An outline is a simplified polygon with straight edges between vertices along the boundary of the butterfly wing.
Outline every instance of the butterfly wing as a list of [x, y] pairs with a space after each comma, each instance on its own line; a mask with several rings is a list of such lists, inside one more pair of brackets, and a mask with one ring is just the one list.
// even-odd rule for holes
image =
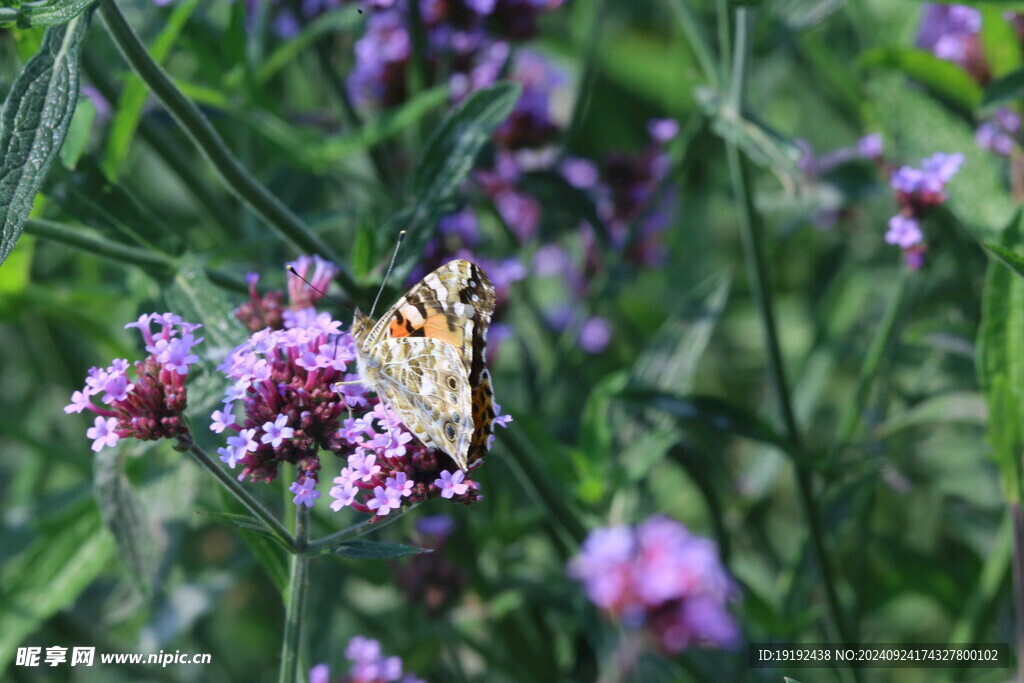
[[[449, 361], [457, 360], [462, 371], [444, 376], [456, 378], [460, 410], [464, 409], [463, 398], [472, 408], [467, 414], [472, 420], [456, 427], [467, 430], [467, 444], [457, 441], [458, 450], [450, 450], [446, 438], [431, 444], [446, 451], [463, 469], [486, 452], [494, 418], [493, 393], [485, 363], [486, 347], [486, 332], [495, 307], [495, 289], [486, 274], [476, 265], [464, 260], [453, 260], [427, 275], [392, 306], [363, 338], [360, 344], [366, 355], [383, 354], [382, 349], [391, 342], [403, 339], [426, 339], [441, 342], [431, 349], [441, 349], [441, 344], [455, 348], [456, 355], [452, 357], [447, 348], [437, 358]], [[394, 375], [386, 381], [397, 394], [402, 390], [401, 380]], [[433, 425], [436, 415], [421, 415], [421, 422]], [[406, 414], [396, 405], [406, 425], [417, 416]], [[431, 361], [423, 358], [419, 364], [427, 373]], [[420, 398], [428, 406], [438, 398]], [[385, 386], [381, 388], [391, 401], [391, 396]], [[441, 401], [441, 406], [452, 406], [451, 402]], [[406, 405], [415, 406], [416, 402], [407, 400]], [[390, 351], [400, 356], [402, 351]], [[445, 429], [443, 421], [438, 429]]]
[[405, 337], [383, 340], [379, 355], [381, 363], [377, 376], [377, 384], [392, 408], [398, 413], [406, 427], [427, 446], [443, 450], [464, 470], [468, 467], [468, 457], [474, 426], [471, 401], [471, 394], [468, 390], [468, 372], [455, 345], [428, 338]]

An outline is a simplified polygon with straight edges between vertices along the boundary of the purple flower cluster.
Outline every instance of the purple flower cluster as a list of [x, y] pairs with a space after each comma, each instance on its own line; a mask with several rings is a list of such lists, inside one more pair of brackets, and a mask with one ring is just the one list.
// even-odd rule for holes
[[982, 123], [976, 131], [975, 136], [976, 141], [982, 148], [1002, 156], [1009, 156], [1018, 143], [1019, 136], [1021, 131], [1021, 116], [1014, 111], [1005, 107], [997, 110], [991, 119]]
[[[561, 5], [561, 0], [428, 0], [419, 4], [426, 40], [424, 55], [430, 77], [447, 79], [457, 100], [469, 92], [495, 82], [505, 66], [511, 52], [509, 41], [523, 40], [535, 36], [538, 16]], [[376, 11], [368, 18], [365, 35], [355, 44], [356, 63], [348, 78], [348, 88], [354, 101], [390, 107], [400, 103], [407, 97], [406, 81], [412, 58], [413, 47], [407, 3], [376, 3]]]
[[[128, 371], [131, 366], [126, 359], [117, 359], [107, 368], [94, 367], [89, 370], [85, 385], [81, 391], [75, 391], [64, 411], [78, 413], [87, 409], [97, 414], [94, 424], [87, 432], [88, 438], [93, 439], [92, 451], [98, 451], [107, 446], [114, 446], [121, 437], [148, 440], [171, 438], [188, 432], [183, 415], [187, 402], [185, 380], [190, 366], [200, 359], [191, 352], [195, 346], [204, 340], [192, 334], [202, 325], [185, 322], [178, 316], [171, 313], [157, 314], [143, 314], [136, 322], [127, 324], [126, 328], [137, 328], [142, 335], [149, 355], [144, 361], [136, 361], [134, 365], [136, 378], [133, 382]], [[93, 401], [100, 395], [100, 405]]]
[[401, 659], [396, 656], [385, 657], [382, 653], [379, 641], [355, 635], [349, 642], [344, 654], [352, 665], [347, 674], [336, 678], [331, 677], [330, 667], [326, 663], [318, 664], [310, 670], [309, 683], [425, 683], [412, 674], [403, 674], [403, 665]]
[[958, 171], [964, 160], [963, 154], [936, 153], [922, 160], [920, 167], [904, 166], [897, 169], [890, 175], [890, 185], [896, 192], [896, 199], [900, 209], [899, 213], [891, 218], [885, 237], [886, 242], [900, 247], [903, 251], [908, 266], [916, 270], [922, 268], [927, 250], [920, 222], [930, 209], [945, 202], [948, 197], [944, 188]]
[[[319, 497], [320, 451], [330, 451], [346, 462], [330, 491], [333, 511], [349, 507], [380, 518], [406, 505], [437, 497], [467, 504], [480, 500], [479, 485], [457, 469], [446, 454], [426, 448], [402, 425], [398, 416], [361, 384], [344, 384], [358, 379], [354, 341], [337, 320], [315, 308], [338, 268], [316, 256], [300, 258], [289, 265], [309, 282], [296, 278], [288, 286], [288, 307], [283, 307], [284, 292], [257, 293], [255, 276], [250, 277], [250, 300], [235, 312], [250, 327], [264, 324], [230, 352], [218, 368], [230, 382], [221, 408], [212, 413], [210, 430], [227, 437], [218, 454], [230, 468], [243, 467], [239, 479], [272, 482], [284, 462], [297, 466], [298, 477], [289, 487], [295, 504], [311, 507]], [[151, 357], [137, 364], [134, 383], [128, 376], [128, 361], [119, 359], [106, 369], [92, 368], [83, 391], [75, 392], [66, 413], [88, 409], [100, 415], [87, 435], [94, 440], [93, 450], [115, 445], [119, 438], [159, 439], [185, 435], [189, 432], [182, 415], [186, 405], [185, 378], [189, 365], [198, 361], [191, 348], [202, 341], [192, 334], [198, 326], [169, 313], [146, 315], [127, 326], [141, 330]], [[495, 405], [496, 423], [505, 427], [512, 420]], [[91, 400], [102, 393], [101, 406]], [[150, 327], [155, 323], [162, 327], [155, 334]]]
[[917, 46], [931, 52], [938, 58], [955, 63], [963, 67], [980, 82], [987, 82], [991, 76], [981, 48], [979, 37], [982, 25], [982, 16], [979, 10], [963, 5], [929, 3], [925, 7], [918, 33]]
[[636, 527], [618, 526], [594, 530], [585, 541], [580, 554], [569, 563], [569, 575], [582, 582], [588, 598], [600, 609], [629, 628], [643, 629], [662, 652], [674, 654], [695, 646], [732, 647], [740, 638], [737, 625], [726, 605], [737, 596], [736, 587], [719, 561], [716, 545], [710, 540], [691, 534], [682, 524], [657, 514]]

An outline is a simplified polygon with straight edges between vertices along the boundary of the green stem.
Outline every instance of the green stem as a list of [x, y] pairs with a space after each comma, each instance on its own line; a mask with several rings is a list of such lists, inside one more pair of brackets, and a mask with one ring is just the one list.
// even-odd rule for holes
[[1014, 588], [1017, 666], [1016, 683], [1024, 683], [1024, 519], [1020, 504], [1015, 502], [1010, 505], [1013, 519], [1014, 541], [1013, 572], [1013, 584]]
[[[602, 24], [605, 14], [606, 0], [594, 0], [591, 4], [589, 17], [584, 30], [585, 40], [583, 51], [583, 67], [578, 90], [565, 136], [563, 145], [566, 149], [571, 148], [579, 133], [588, 110], [592, 98], [593, 88], [597, 72], [597, 58], [599, 53]], [[576, 7], [584, 7], [581, 3]]]
[[879, 327], [866, 354], [854, 393], [853, 400], [848, 404], [840, 422], [836, 451], [841, 450], [851, 442], [862, 420], [868, 393], [874, 379], [877, 375], [883, 359], [897, 329], [898, 315], [903, 308], [908, 288], [908, 269], [904, 269], [896, 285], [895, 292], [889, 297], [888, 304]]
[[309, 554], [317, 554], [349, 540], [360, 537], [370, 532], [375, 531], [393, 522], [414, 510], [420, 503], [404, 507], [400, 510], [388, 515], [385, 519], [371, 524], [369, 520], [365, 520], [328, 535], [309, 542], [307, 546]]
[[[848, 645], [853, 643], [843, 617], [834, 576], [827, 553], [819, 507], [805, 449], [795, 415], [790, 388], [785, 371], [778, 334], [767, 264], [764, 253], [763, 227], [760, 215], [756, 208], [749, 161], [733, 142], [726, 142], [726, 150], [732, 183], [740, 205], [743, 248], [753, 296], [759, 312], [767, 347], [768, 363], [775, 395], [781, 409], [786, 436], [796, 457], [794, 463], [800, 501], [809, 526], [810, 538], [816, 561], [820, 568], [831, 619], [843, 643]], [[743, 82], [749, 48], [748, 42], [750, 15], [746, 8], [738, 8], [736, 14], [736, 35], [732, 82]], [[738, 99], [731, 103], [739, 111], [742, 107], [742, 91], [732, 87], [729, 94]]]
[[299, 673], [300, 652], [302, 645], [303, 618], [309, 581], [309, 563], [310, 557], [307, 553], [309, 526], [309, 508], [303, 505], [296, 508], [295, 523], [295, 537], [297, 544], [297, 552], [292, 555], [289, 585], [286, 596], [286, 609], [285, 628], [281, 654], [281, 665], [278, 679], [279, 683], [296, 683], [300, 680]]
[[[178, 264], [174, 257], [147, 249], [126, 245], [106, 239], [80, 228], [72, 228], [61, 223], [45, 219], [29, 218], [25, 225], [25, 233], [67, 245], [119, 263], [137, 266], [164, 275], [171, 275], [177, 270]], [[210, 269], [204, 269], [206, 276], [213, 282], [225, 288], [242, 293], [247, 292], [247, 286], [243, 281], [233, 275]]]
[[242, 486], [234, 477], [229, 474], [192, 440], [190, 436], [185, 435], [178, 438], [179, 450], [189, 451], [200, 464], [218, 479], [224, 487], [242, 503], [251, 513], [262, 521], [289, 547], [295, 552], [301, 552], [304, 548], [271, 513]]
[[413, 66], [410, 72], [410, 96], [413, 96], [426, 87], [428, 82], [428, 74], [426, 52], [426, 32], [423, 22], [419, 4], [419, 0], [408, 0], [409, 32], [412, 38], [413, 56]]
[[[109, 34], [127, 62], [152, 91], [163, 103], [215, 169], [230, 190], [260, 216], [287, 242], [299, 252], [318, 253], [336, 262], [340, 262], [336, 252], [250, 174], [232, 154], [220, 136], [194, 103], [180, 92], [163, 69], [151, 58], [143, 44], [128, 23], [115, 2], [101, 2], [99, 10]], [[339, 284], [348, 291], [357, 291], [354, 280], [344, 271], [338, 274]]]
[[668, 0], [668, 4], [674, 12], [701, 68], [704, 77], [713, 88], [717, 89], [720, 85], [720, 77], [713, 50], [709, 44], [688, 0]]

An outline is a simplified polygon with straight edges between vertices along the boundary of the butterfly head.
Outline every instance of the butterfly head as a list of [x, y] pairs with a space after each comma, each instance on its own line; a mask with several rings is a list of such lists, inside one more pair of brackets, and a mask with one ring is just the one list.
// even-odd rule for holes
[[365, 315], [358, 309], [356, 309], [354, 315], [350, 333], [360, 347], [367, 337], [375, 324], [372, 318]]

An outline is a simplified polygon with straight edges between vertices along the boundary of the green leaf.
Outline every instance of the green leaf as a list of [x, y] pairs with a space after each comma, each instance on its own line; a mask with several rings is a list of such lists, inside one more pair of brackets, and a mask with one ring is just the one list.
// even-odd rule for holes
[[401, 544], [378, 542], [363, 540], [351, 540], [326, 551], [351, 559], [391, 559], [433, 551], [431, 549]]
[[669, 414], [684, 424], [694, 424], [727, 434], [744, 437], [774, 446], [784, 451], [788, 449], [787, 441], [768, 423], [741, 407], [719, 398], [708, 396], [678, 396], [667, 393], [635, 390], [623, 393], [622, 398], [627, 399], [632, 403]]
[[245, 335], [241, 326], [234, 317], [232, 306], [220, 289], [211, 283], [200, 263], [194, 256], [186, 255], [179, 260], [179, 268], [172, 287], [166, 295], [169, 304], [174, 311], [190, 322], [200, 322], [204, 327], [196, 334], [203, 334], [208, 349], [212, 348], [219, 351], [226, 351], [234, 347]]
[[274, 532], [261, 520], [255, 516], [244, 513], [226, 513], [202, 510], [197, 510], [198, 514], [211, 519], [217, 522], [234, 528], [238, 530], [250, 531], [261, 534], [269, 538], [280, 541]]
[[708, 88], [697, 88], [697, 99], [702, 111], [711, 119], [712, 130], [724, 139], [734, 143], [756, 164], [770, 170], [788, 187], [794, 187], [802, 177], [797, 165], [802, 153], [796, 144], [747, 112], [740, 112], [728, 105], [720, 93]]
[[[681, 395], [690, 391], [699, 362], [710, 340], [711, 335], [724, 309], [730, 286], [730, 275], [724, 272], [700, 284], [678, 304], [677, 310], [661, 327], [635, 362], [630, 372], [629, 386], [632, 391], [643, 390]], [[635, 481], [644, 477], [653, 463], [663, 455], [671, 445], [679, 440], [678, 428], [670, 417], [660, 412], [645, 412], [627, 416], [617, 431], [618, 440], [622, 446], [620, 457], [631, 480]]]
[[995, 6], [979, 7], [982, 17], [980, 39], [985, 58], [993, 76], [999, 78], [1020, 67], [1022, 62], [1021, 45], [1014, 22], [1008, 21], [1004, 16], [1006, 9]]
[[283, 596], [287, 588], [289, 579], [289, 553], [282, 541], [265, 526], [261, 521], [244, 511], [242, 504], [223, 488], [219, 487], [221, 501], [225, 509], [233, 511], [224, 513], [199, 511], [201, 515], [207, 516], [218, 522], [235, 528], [240, 538]]
[[[314, 44], [323, 36], [334, 34], [344, 35], [352, 33], [364, 19], [352, 7], [341, 10], [330, 11], [307, 25], [294, 37], [284, 42], [264, 60], [256, 72], [255, 81], [259, 84], [264, 84], [285, 67], [294, 63], [300, 54]], [[227, 84], [234, 87], [239, 83], [229, 80]]]
[[[1017, 277], [1013, 271], [999, 260], [992, 260], [989, 264], [982, 300], [982, 318], [978, 333], [976, 365], [979, 383], [987, 401], [989, 410], [989, 436], [994, 458], [1001, 471], [1004, 489], [1008, 501], [1015, 502], [1020, 499], [1021, 467], [1021, 431], [1018, 426], [1024, 419], [1024, 300], [1024, 278]], [[1003, 234], [1000, 245], [1006, 252], [1021, 246], [1021, 215], [1019, 211]]]
[[[94, 458], [94, 490], [104, 524], [112, 533], [118, 548], [118, 554], [132, 582], [145, 597], [152, 596], [152, 586], [157, 566], [157, 556], [153, 533], [149, 527], [147, 517], [124, 471], [125, 448], [101, 450]], [[131, 450], [142, 451], [144, 447], [135, 442]]]
[[73, 116], [63, 145], [60, 150], [61, 164], [70, 171], [75, 169], [91, 137], [93, 123], [96, 117], [96, 108], [88, 97], [80, 98]]
[[426, 142], [412, 181], [411, 190], [417, 205], [424, 208], [424, 214], [433, 206], [449, 200], [472, 169], [477, 155], [497, 128], [511, 112], [522, 90], [518, 84], [502, 82], [474, 92], [437, 127]]
[[872, 79], [866, 86], [868, 112], [874, 116], [876, 126], [880, 127], [886, 138], [886, 156], [897, 163], [918, 164], [921, 159], [936, 152], [961, 153], [965, 159], [963, 166], [946, 188], [949, 198], [945, 206], [951, 210], [974, 238], [984, 242], [994, 239], [1009, 222], [1017, 208], [1007, 189], [1001, 159], [979, 147], [974, 140], [974, 126], [919, 91], [906, 87], [905, 78], [889, 75]]
[[993, 255], [999, 262], [1008, 267], [1019, 276], [1024, 277], [1024, 256], [1019, 255], [1010, 250], [993, 243], [983, 243], [983, 247]]
[[0, 571], [0, 585], [4, 586], [0, 598], [0, 673], [9, 664], [18, 646], [46, 620], [59, 611], [68, 608], [114, 557], [115, 545], [110, 535], [103, 529], [95, 506], [91, 504], [52, 532], [42, 534]]
[[32, 207], [35, 197], [65, 137], [78, 100], [79, 51], [88, 26], [88, 16], [80, 16], [66, 25], [47, 29], [40, 51], [25, 64], [8, 93], [0, 114], [0, 265], [13, 249]]
[[1024, 69], [1017, 69], [991, 82], [985, 91], [982, 103], [986, 107], [999, 105], [1011, 102], [1020, 98], [1024, 93]]
[[963, 391], [965, 392], [953, 392], [928, 398], [905, 411], [894, 415], [876, 428], [876, 437], [887, 438], [908, 429], [955, 423], [984, 425], [988, 416], [983, 396], [975, 392]]
[[6, 7], [0, 8], [0, 25], [11, 24], [16, 24], [21, 28], [55, 26], [67, 23], [82, 13], [98, 0], [44, 0], [40, 2], [26, 2], [16, 8]]
[[[119, 98], [108, 137], [107, 145], [102, 163], [102, 169], [108, 178], [115, 180], [118, 176], [130, 149], [149, 92], [142, 80], [137, 75], [131, 74]], [[198, 4], [199, 0], [186, 0], [175, 5], [163, 28], [150, 49], [151, 58], [157, 63], [162, 63], [184, 27], [186, 22]]]
[[861, 59], [861, 65], [870, 68], [882, 67], [899, 70], [905, 75], [919, 83], [939, 98], [967, 113], [971, 112], [982, 100], [982, 89], [962, 68], [951, 62], [940, 59], [928, 51], [914, 48], [879, 47], [865, 52]]

